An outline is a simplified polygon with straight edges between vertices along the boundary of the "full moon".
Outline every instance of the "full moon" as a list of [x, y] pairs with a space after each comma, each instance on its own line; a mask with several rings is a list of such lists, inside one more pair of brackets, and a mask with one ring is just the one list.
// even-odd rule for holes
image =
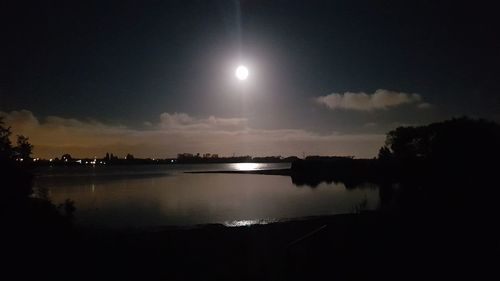
[[249, 74], [248, 68], [242, 65], [241, 65], [236, 68], [235, 75], [237, 79], [242, 81], [247, 79]]

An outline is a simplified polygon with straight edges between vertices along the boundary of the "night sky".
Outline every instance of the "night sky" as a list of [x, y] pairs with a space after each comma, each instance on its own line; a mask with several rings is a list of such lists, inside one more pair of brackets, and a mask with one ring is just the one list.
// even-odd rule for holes
[[[500, 38], [498, 8], [476, 0], [465, 5], [450, 1], [225, 1], [184, 1], [11, 1], [1, 5], [0, 113], [15, 132], [28, 135], [35, 146], [35, 157], [55, 157], [67, 152], [82, 157], [114, 152], [119, 155], [129, 152], [141, 157], [170, 157], [182, 152], [218, 153], [222, 155], [353, 155], [359, 157], [374, 157], [383, 142], [387, 131], [402, 125], [418, 125], [464, 115], [500, 121]], [[246, 81], [238, 81], [233, 74], [239, 64], [247, 65], [250, 75]]]

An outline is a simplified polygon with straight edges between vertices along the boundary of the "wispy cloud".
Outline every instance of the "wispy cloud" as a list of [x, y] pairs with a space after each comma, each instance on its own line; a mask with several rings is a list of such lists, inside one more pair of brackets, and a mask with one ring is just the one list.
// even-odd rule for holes
[[421, 109], [427, 109], [432, 108], [432, 105], [431, 104], [426, 102], [423, 102], [417, 105], [417, 107]]
[[184, 113], [162, 113], [160, 116], [160, 122], [159, 126], [163, 129], [168, 129], [197, 130], [227, 130], [231, 131], [244, 129], [247, 125], [247, 119], [243, 118], [219, 118], [214, 116], [210, 116], [207, 118], [196, 118]]
[[35, 156], [49, 158], [59, 156], [67, 152], [77, 157], [103, 156], [108, 151], [122, 156], [130, 152], [139, 157], [171, 157], [180, 152], [217, 153], [221, 155], [283, 155], [319, 154], [326, 155], [353, 155], [359, 157], [373, 157], [383, 143], [386, 136], [378, 134], [320, 134], [300, 129], [284, 129], [264, 130], [250, 127], [245, 118], [221, 118], [213, 116], [200, 118], [183, 113], [162, 113], [157, 122], [148, 122], [141, 128], [133, 128], [125, 126], [107, 124], [93, 120], [82, 120], [52, 116], [41, 119], [37, 118], [30, 110], [0, 112], [6, 123], [12, 127], [14, 134], [28, 135], [35, 146]]
[[325, 106], [332, 110], [339, 109], [365, 111], [369, 111], [381, 109], [386, 109], [391, 107], [395, 107], [407, 104], [419, 104], [419, 107], [426, 108], [430, 106], [430, 104], [422, 102], [422, 98], [419, 94], [399, 92], [382, 89], [378, 89], [372, 94], [367, 94], [363, 92], [356, 93], [352, 92], [347, 92], [342, 94], [334, 93], [324, 96], [316, 97], [315, 101], [320, 104]]
[[363, 126], [366, 128], [374, 128], [378, 126], [378, 124], [374, 122], [368, 122], [370, 123], [365, 123]]

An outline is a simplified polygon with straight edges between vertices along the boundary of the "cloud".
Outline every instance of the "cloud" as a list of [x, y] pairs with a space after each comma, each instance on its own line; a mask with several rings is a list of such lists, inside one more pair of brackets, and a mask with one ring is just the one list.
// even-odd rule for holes
[[366, 128], [374, 128], [378, 126], [378, 124], [374, 122], [368, 122], [370, 123], [365, 123], [363, 126]]
[[243, 118], [218, 118], [214, 116], [210, 116], [205, 119], [192, 117], [184, 113], [162, 113], [160, 116], [160, 127], [164, 129], [191, 130], [229, 130], [231, 131], [244, 129], [247, 125], [247, 119]]
[[416, 106], [420, 109], [427, 109], [432, 108], [432, 105], [431, 104], [426, 102], [423, 102], [419, 104]]
[[0, 112], [6, 124], [12, 127], [13, 133], [26, 135], [35, 146], [34, 152], [36, 157], [50, 158], [59, 157], [66, 152], [75, 157], [102, 157], [107, 151], [122, 156], [131, 153], [138, 157], [174, 157], [181, 152], [202, 153], [217, 153], [221, 155], [284, 155], [340, 155], [352, 155], [358, 157], [374, 157], [386, 136], [378, 134], [320, 134], [300, 129], [260, 129], [250, 127], [246, 118], [223, 118], [212, 116], [200, 118], [183, 113], [162, 113], [157, 122], [147, 122], [140, 128], [106, 124], [95, 120], [84, 120], [51, 116], [41, 119], [36, 117], [30, 110], [20, 111]]
[[[334, 93], [324, 96], [316, 97], [315, 101], [320, 104], [326, 106], [331, 109], [342, 109], [364, 111], [369, 111], [381, 109], [387, 109], [387, 108], [400, 106], [405, 104], [409, 104], [422, 102], [422, 97], [418, 94], [413, 93], [413, 94], [408, 93], [391, 91], [383, 89], [378, 89], [372, 94], [347, 92], [343, 94]], [[420, 105], [429, 105], [426, 103], [420, 103]]]

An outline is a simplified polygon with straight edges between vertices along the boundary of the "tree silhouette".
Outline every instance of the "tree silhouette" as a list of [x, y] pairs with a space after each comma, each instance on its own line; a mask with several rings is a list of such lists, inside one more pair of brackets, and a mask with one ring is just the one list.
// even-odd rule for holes
[[379, 159], [385, 161], [391, 160], [393, 157], [393, 155], [391, 151], [387, 146], [384, 146], [379, 149], [378, 158]]
[[480, 119], [472, 119], [463, 117], [416, 127], [400, 127], [387, 134], [386, 145], [379, 150], [378, 173], [384, 181], [402, 182], [397, 195], [397, 206], [412, 210], [417, 210], [419, 206], [431, 206], [434, 211], [440, 211], [447, 210], [475, 212], [483, 217], [500, 215], [497, 199], [500, 195], [497, 182], [498, 167], [493, 162], [500, 158], [500, 125], [493, 122]]
[[31, 159], [32, 149], [33, 151], [33, 145], [29, 142], [29, 138], [22, 135], [18, 135], [17, 137], [16, 146], [14, 149], [16, 153], [19, 158], [27, 160]]
[[[21, 135], [17, 136], [16, 146], [12, 146], [10, 139], [12, 133], [10, 127], [6, 127], [0, 116], [0, 169], [2, 173], [0, 196], [0, 209], [8, 209], [15, 210], [9, 219], [12, 221], [21, 221], [26, 223], [27, 227], [31, 227], [36, 224], [47, 222], [58, 224], [64, 219], [57, 211], [57, 207], [51, 202], [47, 196], [43, 197], [33, 196], [33, 188], [32, 183], [33, 177], [32, 167], [33, 162], [25, 161], [31, 159], [33, 149], [33, 145], [29, 142], [29, 138]], [[68, 218], [74, 210], [73, 201], [67, 201], [63, 206]], [[67, 223], [67, 221], [61, 223]], [[23, 161], [18, 160], [23, 159]]]
[[5, 127], [5, 124], [0, 117], [0, 157], [3, 161], [10, 160], [14, 160], [14, 158], [31, 159], [32, 149], [33, 151], [33, 145], [29, 142], [29, 138], [22, 135], [18, 135], [15, 148], [12, 146], [12, 142], [10, 141], [10, 137], [12, 134], [11, 127]]
[[386, 142], [386, 146], [380, 149], [379, 155], [379, 159], [392, 155], [396, 160], [403, 161], [425, 160], [437, 164], [441, 164], [445, 163], [453, 165], [466, 163], [469, 167], [472, 164], [486, 164], [488, 158], [500, 157], [500, 149], [498, 145], [500, 142], [500, 125], [492, 122], [481, 119], [477, 120], [464, 117], [431, 124], [426, 126], [412, 127], [399, 127], [387, 134]]
[[0, 157], [3, 158], [10, 158], [12, 155], [12, 145], [10, 140], [11, 132], [11, 128], [9, 127], [5, 127], [5, 124], [2, 118], [0, 116]]
[[69, 154], [64, 154], [63, 156], [62, 154], [61, 160], [66, 161], [70, 161], [72, 160], [72, 156]]
[[19, 163], [16, 159], [21, 155], [30, 157], [32, 146], [28, 141], [28, 139], [18, 135], [17, 147], [13, 147], [10, 138], [12, 134], [10, 127], [6, 127], [2, 119], [0, 117], [0, 169], [3, 173], [2, 180], [2, 196], [0, 196], [2, 203], [2, 207], [7, 207], [15, 205], [26, 200], [32, 193], [32, 176], [31, 172], [26, 164]]

